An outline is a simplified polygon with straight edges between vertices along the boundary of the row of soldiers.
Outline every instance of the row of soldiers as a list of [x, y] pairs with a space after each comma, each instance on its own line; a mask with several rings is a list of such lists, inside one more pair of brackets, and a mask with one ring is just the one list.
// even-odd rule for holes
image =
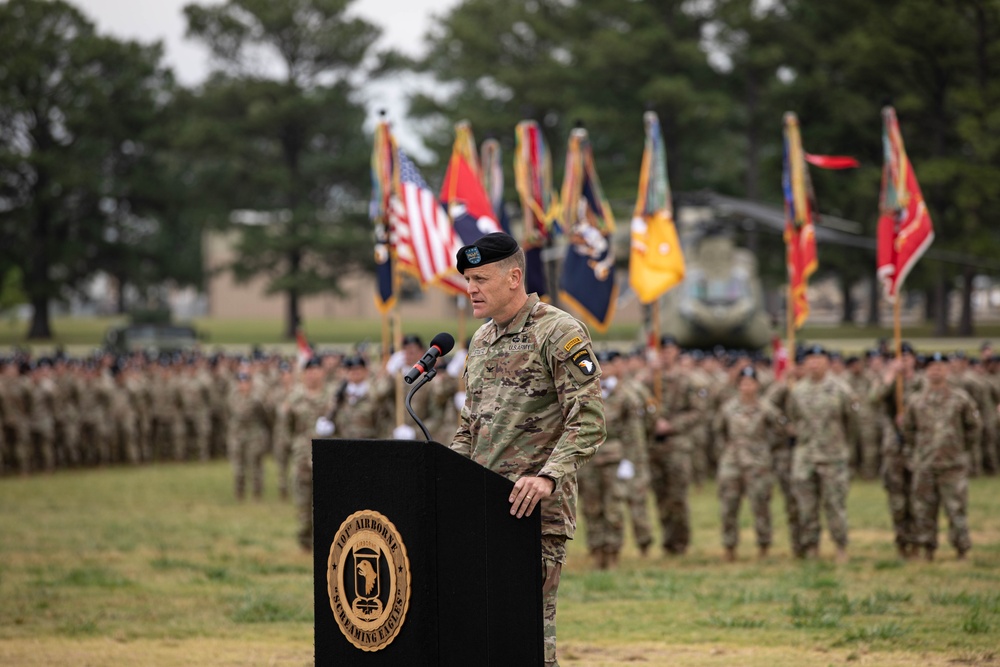
[[[899, 553], [909, 558], [921, 547], [930, 555], [936, 547], [936, 512], [940, 501], [954, 524], [949, 538], [961, 556], [970, 548], [964, 514], [966, 502], [957, 491], [944, 500], [913, 473], [918, 442], [939, 436], [917, 436], [920, 428], [948, 434], [958, 447], [944, 468], [967, 469], [972, 475], [997, 473], [996, 444], [998, 361], [984, 348], [983, 363], [974, 363], [959, 352], [945, 361], [919, 358], [906, 343], [900, 359], [879, 350], [848, 358], [813, 347], [800, 349], [796, 365], [778, 381], [769, 361], [740, 355], [684, 353], [667, 337], [658, 355], [604, 353], [600, 356], [609, 441], [579, 474], [589, 548], [598, 568], [613, 566], [621, 547], [625, 518], [630, 517], [639, 548], [645, 553], [653, 539], [645, 507], [646, 494], [652, 490], [663, 535], [663, 548], [667, 554], [683, 554], [691, 543], [688, 490], [707, 476], [717, 474], [725, 554], [733, 560], [738, 539], [737, 518], [741, 498], [749, 500], [762, 556], [771, 546], [770, 509], [771, 491], [776, 482], [784, 497], [793, 553], [801, 558], [816, 555], [819, 543], [819, 509], [824, 508], [839, 560], [846, 559], [847, 533], [846, 500], [851, 474], [870, 478], [880, 474], [887, 489]], [[925, 384], [921, 369], [925, 363], [944, 378], [968, 409], [942, 423], [927, 424], [928, 414], [945, 421], [939, 410], [910, 410], [908, 422], [900, 409], [905, 401], [914, 401]], [[904, 392], [896, 399], [897, 377]]]
[[[47, 470], [62, 466], [210, 458], [227, 454], [233, 463], [235, 494], [242, 499], [249, 479], [255, 497], [263, 491], [263, 458], [271, 452], [278, 464], [280, 494], [286, 497], [291, 479], [300, 515], [299, 540], [303, 547], [311, 546], [309, 445], [314, 436], [355, 438], [416, 437], [413, 421], [400, 410], [401, 372], [417, 361], [425, 348], [418, 336], [406, 336], [401, 351], [383, 364], [374, 364], [364, 357], [329, 354], [315, 357], [301, 369], [281, 357], [171, 356], [94, 357], [86, 360], [9, 358], [0, 360], [0, 465], [5, 472]], [[735, 511], [744, 495], [758, 509], [769, 505], [771, 482], [763, 477], [724, 485], [733, 472], [717, 417], [738, 393], [746, 369], [752, 369], [759, 394], [780, 407], [787, 398], [788, 378], [778, 381], [768, 358], [723, 351], [682, 351], [668, 336], [654, 358], [646, 350], [601, 354], [609, 438], [594, 461], [580, 472], [581, 497], [594, 559], [602, 568], [614, 563], [621, 546], [621, 513], [604, 517], [607, 507], [624, 507], [631, 517], [640, 550], [648, 550], [654, 537], [645, 507], [648, 493], [653, 490], [667, 554], [684, 554], [691, 540], [686, 496], [691, 486], [719, 474], [726, 553], [734, 551]], [[851, 395], [852, 417], [845, 430], [851, 473], [871, 479], [881, 471], [889, 495], [901, 553], [914, 549], [909, 475], [897, 465], [900, 434], [895, 418], [894, 377], [917, 372], [901, 368], [904, 360], [915, 368], [919, 361], [907, 345], [901, 361], [875, 350], [855, 358], [829, 354], [830, 373]], [[985, 348], [980, 364], [957, 353], [949, 363], [949, 379], [976, 401], [982, 425], [969, 461], [972, 474], [997, 472], [998, 360]], [[450, 443], [463, 400], [460, 381], [463, 358], [459, 353], [440, 362], [438, 378], [413, 396], [413, 407], [434, 440]], [[795, 432], [780, 409], [782, 428], [769, 452], [774, 476], [786, 499], [795, 553], [803, 556], [808, 549], [797, 536], [799, 521], [791, 480], [791, 464]], [[769, 523], [762, 510], [754, 512], [762, 552], [771, 544]], [[910, 395], [922, 385], [907, 381]]]

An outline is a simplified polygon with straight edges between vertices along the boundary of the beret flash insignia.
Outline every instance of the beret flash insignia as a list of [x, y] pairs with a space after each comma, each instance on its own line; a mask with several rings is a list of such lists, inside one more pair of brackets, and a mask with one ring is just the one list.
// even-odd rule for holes
[[482, 257], [480, 251], [478, 247], [472, 246], [474, 247], [467, 248], [465, 252], [467, 261], [472, 265], [478, 265], [482, 261]]

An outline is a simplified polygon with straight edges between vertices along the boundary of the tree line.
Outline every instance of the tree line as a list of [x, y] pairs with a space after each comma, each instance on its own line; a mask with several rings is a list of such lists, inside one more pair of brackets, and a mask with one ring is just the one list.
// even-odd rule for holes
[[[642, 149], [642, 111], [655, 109], [662, 122], [674, 192], [706, 190], [780, 204], [781, 116], [787, 109], [798, 113], [806, 151], [855, 155], [863, 166], [850, 174], [812, 173], [821, 211], [863, 223], [866, 235], [874, 236], [882, 158], [880, 108], [893, 103], [935, 224], [937, 247], [967, 258], [997, 256], [1000, 188], [1000, 0], [843, 0], [827, 3], [804, 0], [510, 0], [464, 0], [436, 19], [420, 60], [377, 48], [380, 26], [353, 16], [351, 0], [234, 0], [186, 5], [187, 35], [209, 48], [214, 66], [208, 79], [193, 87], [180, 86], [164, 61], [162, 46], [101, 36], [87, 16], [64, 0], [8, 0], [0, 6], [0, 307], [24, 300], [34, 308], [28, 337], [49, 338], [48, 304], [79, 289], [99, 271], [113, 276], [122, 296], [129, 289], [153, 298], [165, 284], [200, 285], [205, 278], [200, 245], [203, 229], [229, 229], [245, 210], [271, 224], [240, 225], [233, 271], [239, 279], [266, 275], [269, 290], [287, 295], [286, 334], [294, 334], [302, 296], [339, 290], [339, 278], [351, 268], [371, 268], [371, 230], [363, 203], [368, 198], [371, 137], [365, 130], [364, 86], [384, 75], [418, 71], [434, 82], [410, 98], [410, 116], [426, 129], [423, 142], [440, 158], [424, 174], [441, 177], [455, 121], [468, 118], [480, 139], [493, 135], [506, 151], [507, 184], [512, 184], [513, 127], [526, 117], [538, 120], [553, 151], [557, 179], [569, 131], [580, 121], [590, 130], [598, 171], [610, 199], [633, 200]], [[924, 260], [908, 281], [909, 290], [922, 290], [942, 334], [947, 326], [947, 294], [957, 286], [965, 296], [960, 331], [972, 333], [971, 289], [976, 265]], [[846, 286], [875, 273], [849, 249], [820, 246], [821, 272], [835, 273]], [[762, 261], [765, 281], [777, 285], [785, 278], [779, 252]]]

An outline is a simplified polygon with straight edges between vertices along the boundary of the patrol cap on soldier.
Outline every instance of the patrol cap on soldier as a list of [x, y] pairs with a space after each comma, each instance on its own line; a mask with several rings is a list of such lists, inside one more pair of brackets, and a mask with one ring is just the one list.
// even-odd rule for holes
[[502, 232], [494, 232], [483, 236], [474, 243], [462, 247], [457, 253], [457, 269], [463, 276], [467, 269], [481, 267], [507, 258], [515, 254], [519, 248], [517, 241], [511, 236]]

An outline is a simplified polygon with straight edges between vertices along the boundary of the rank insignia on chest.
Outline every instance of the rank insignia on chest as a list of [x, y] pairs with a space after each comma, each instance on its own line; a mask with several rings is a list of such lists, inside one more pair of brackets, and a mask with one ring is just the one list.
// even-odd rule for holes
[[596, 365], [592, 359], [589, 350], [584, 349], [573, 355], [572, 362], [582, 370], [584, 374], [588, 376], [593, 375], [596, 369]]

